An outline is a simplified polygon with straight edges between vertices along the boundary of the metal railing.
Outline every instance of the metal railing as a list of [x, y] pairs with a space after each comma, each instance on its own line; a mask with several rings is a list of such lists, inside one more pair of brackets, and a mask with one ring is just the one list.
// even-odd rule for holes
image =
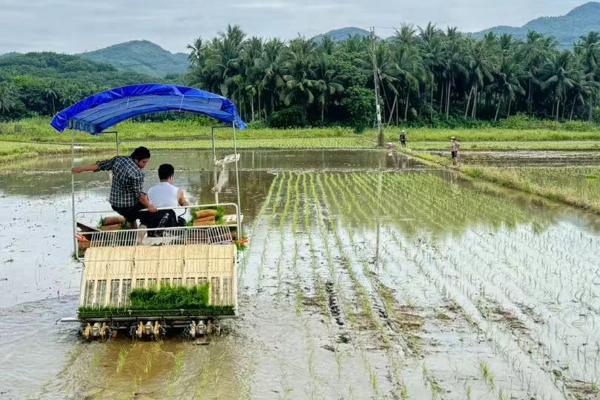
[[[236, 218], [235, 223], [227, 223], [215, 225], [197, 226], [184, 226], [174, 227], [129, 229], [83, 232], [79, 234], [89, 239], [89, 247], [116, 247], [165, 245], [218, 244], [229, 244], [233, 243], [232, 227], [236, 229], [239, 236], [242, 216], [239, 211], [239, 207], [234, 203], [222, 203], [218, 204], [202, 204], [169, 208], [159, 208], [158, 211], [177, 210], [207, 209], [221, 207], [232, 209], [235, 213]], [[105, 210], [103, 211], [81, 211], [76, 214], [77, 221], [100, 215], [115, 215], [114, 210]], [[80, 260], [80, 253], [76, 252], [77, 259]]]

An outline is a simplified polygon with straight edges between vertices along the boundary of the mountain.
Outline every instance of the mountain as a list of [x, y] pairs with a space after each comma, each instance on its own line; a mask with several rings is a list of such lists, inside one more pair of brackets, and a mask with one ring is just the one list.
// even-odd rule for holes
[[55, 85], [70, 84], [90, 87], [95, 86], [101, 88], [128, 85], [138, 83], [152, 83], [158, 79], [142, 74], [129, 71], [120, 71], [108, 64], [96, 62], [84, 59], [78, 56], [48, 52], [34, 52], [25, 54], [11, 53], [0, 56], [0, 80], [17, 81], [25, 81], [30, 80], [40, 82], [54, 82]]
[[352, 37], [366, 37], [370, 35], [369, 31], [360, 28], [352, 27], [348, 27], [334, 30], [332, 30], [326, 33], [318, 35], [313, 38], [314, 41], [319, 42], [326, 36], [332, 39], [333, 41], [338, 42], [346, 40]]
[[489, 32], [493, 32], [499, 35], [508, 34], [520, 39], [524, 39], [529, 31], [535, 31], [542, 34], [555, 37], [562, 48], [570, 48], [578, 40], [580, 36], [586, 35], [592, 31], [600, 32], [600, 2], [589, 2], [574, 9], [564, 16], [552, 17], [542, 17], [533, 20], [521, 27], [499, 26], [488, 29], [480, 32], [474, 33], [474, 37], [481, 37]]
[[98, 50], [80, 54], [81, 58], [101, 63], [109, 64], [122, 71], [130, 71], [157, 77], [163, 77], [167, 75], [180, 75], [186, 73], [188, 66], [188, 59], [186, 54], [182, 53], [172, 53], [149, 41], [143, 40], [138, 40], [118, 44]]

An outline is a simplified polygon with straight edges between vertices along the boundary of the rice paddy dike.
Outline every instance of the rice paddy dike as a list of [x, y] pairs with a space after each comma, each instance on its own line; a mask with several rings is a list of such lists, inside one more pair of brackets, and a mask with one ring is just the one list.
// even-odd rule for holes
[[[600, 283], [596, 269], [600, 261], [600, 216], [526, 193], [463, 178], [460, 172], [396, 153], [379, 150], [241, 150], [242, 203], [250, 245], [242, 257], [239, 274], [240, 317], [225, 324], [227, 333], [203, 347], [175, 338], [161, 342], [134, 342], [122, 337], [107, 343], [83, 343], [74, 326], [54, 324], [56, 319], [76, 313], [80, 266], [70, 259], [70, 160], [55, 156], [11, 166], [0, 171], [0, 203], [7, 218], [0, 222], [0, 321], [0, 389], [7, 398], [115, 398], [380, 399], [597, 399], [600, 394]], [[592, 184], [597, 165], [590, 156], [585, 166], [565, 168], [572, 153], [541, 157], [535, 152], [516, 161], [495, 153], [464, 162], [472, 168], [523, 169], [516, 172], [534, 182], [544, 180], [593, 198], [595, 193], [570, 182], [568, 168], [582, 168], [584, 182]], [[210, 201], [212, 182], [209, 153], [201, 150], [157, 151], [146, 174], [148, 186], [157, 181], [155, 167], [168, 160], [176, 166], [176, 182], [198, 201]], [[105, 209], [109, 186], [106, 174], [83, 175], [77, 184], [76, 200], [83, 209]], [[234, 200], [235, 193], [226, 189], [222, 201]], [[82, 154], [82, 163], [98, 158]]]

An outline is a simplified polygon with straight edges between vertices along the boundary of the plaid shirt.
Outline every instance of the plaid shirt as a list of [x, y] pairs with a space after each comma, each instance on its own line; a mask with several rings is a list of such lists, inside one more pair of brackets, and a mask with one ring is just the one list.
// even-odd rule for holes
[[122, 208], [132, 207], [138, 204], [140, 195], [144, 193], [143, 190], [144, 175], [132, 158], [128, 157], [114, 157], [113, 159], [101, 161], [97, 163], [99, 171], [106, 171], [111, 170], [113, 173], [112, 183], [109, 201], [112, 206]]

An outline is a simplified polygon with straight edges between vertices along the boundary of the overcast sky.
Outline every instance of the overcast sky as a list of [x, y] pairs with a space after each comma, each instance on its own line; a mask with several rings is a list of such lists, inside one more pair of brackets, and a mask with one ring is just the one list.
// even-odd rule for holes
[[424, 26], [429, 20], [441, 26], [457, 26], [462, 31], [477, 31], [497, 25], [510, 25], [519, 26], [536, 17], [562, 15], [587, 0], [334, 0], [169, 0], [0, 0], [0, 53], [15, 51], [19, 52], [44, 50], [73, 53], [97, 49], [128, 40], [145, 39], [152, 41], [171, 51], [183, 51], [196, 37], [211, 38], [230, 24], [239, 24], [247, 34], [288, 39], [301, 34], [309, 37], [336, 28], [355, 26], [365, 28], [375, 26], [380, 36], [390, 36], [393, 28], [404, 22]]

